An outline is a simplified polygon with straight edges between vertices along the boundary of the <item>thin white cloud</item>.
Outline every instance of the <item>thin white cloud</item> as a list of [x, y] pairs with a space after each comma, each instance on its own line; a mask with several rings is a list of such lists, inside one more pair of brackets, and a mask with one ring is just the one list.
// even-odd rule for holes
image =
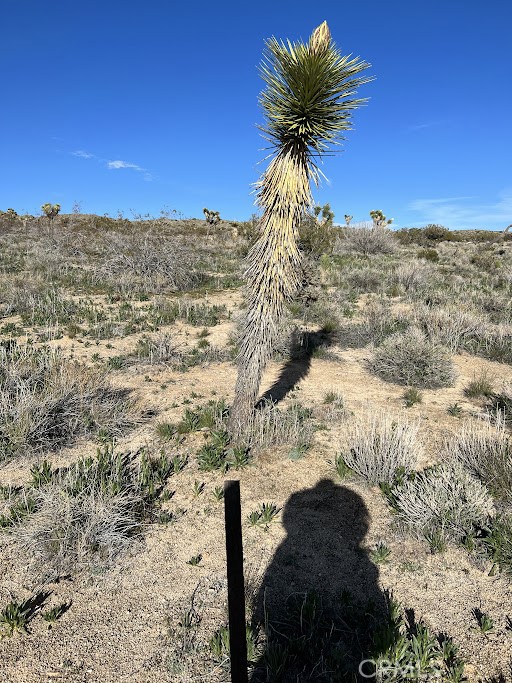
[[87, 152], [83, 150], [78, 150], [73, 152], [72, 151], [72, 155], [77, 157], [86, 159], [95, 158], [95, 155]]
[[128, 168], [143, 172], [146, 170], [137, 165], [132, 163], [120, 160], [107, 161], [107, 168], [112, 169], [124, 169]]
[[441, 121], [431, 121], [429, 122], [424, 122], [407, 126], [406, 131], [407, 132], [414, 132], [430, 128], [441, 124]]
[[476, 197], [464, 197], [417, 199], [408, 204], [408, 209], [418, 214], [418, 223], [437, 223], [453, 229], [479, 228], [490, 229], [500, 229], [510, 223], [512, 215], [512, 187], [500, 192], [496, 201], [492, 203], [486, 203], [478, 202]]
[[108, 160], [97, 156], [84, 150], [77, 150], [70, 153], [76, 157], [86, 159], [93, 159], [107, 168], [111, 170], [129, 169], [143, 174], [143, 179], [148, 182], [153, 181], [153, 175], [146, 169], [136, 164], [127, 161], [116, 159], [118, 160]]

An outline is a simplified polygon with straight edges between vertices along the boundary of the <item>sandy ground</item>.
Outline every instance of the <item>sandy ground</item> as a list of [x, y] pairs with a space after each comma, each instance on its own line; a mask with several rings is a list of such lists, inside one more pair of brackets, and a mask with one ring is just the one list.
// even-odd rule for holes
[[[472, 682], [502, 672], [508, 681], [512, 642], [512, 631], [506, 628], [512, 597], [511, 584], [502, 576], [489, 576], [489, 565], [477, 566], [462, 549], [451, 548], [441, 555], [431, 555], [426, 544], [394, 531], [390, 514], [379, 490], [337, 479], [332, 462], [340, 444], [344, 420], [370, 409], [384, 408], [392, 412], [403, 411], [403, 388], [376, 379], [366, 368], [369, 349], [332, 347], [336, 360], [312, 359], [310, 371], [294, 390], [295, 398], [306, 406], [319, 406], [328, 390], [342, 395], [348, 416], [315, 435], [314, 445], [301, 460], [291, 460], [285, 448], [258, 455], [252, 466], [233, 474], [241, 483], [243, 520], [264, 501], [273, 501], [284, 510], [266, 532], [243, 523], [246, 570], [250, 577], [267, 575], [280, 549], [294, 543], [289, 518], [298, 493], [308, 500], [323, 482], [353, 503], [339, 520], [340, 536], [332, 545], [330, 560], [324, 547], [318, 549], [317, 582], [333, 581], [357, 591], [371, 578], [368, 595], [392, 590], [394, 597], [436, 632], [453, 637], [467, 661], [466, 673]], [[41, 588], [52, 592], [45, 607], [72, 600], [71, 608], [49, 630], [42, 619], [34, 619], [29, 633], [3, 639], [0, 648], [0, 681], [16, 683], [37, 683], [43, 681], [164, 683], [168, 681], [221, 681], [224, 674], [212, 661], [206, 670], [184, 657], [180, 667], [173, 663], [177, 637], [170, 634], [193, 603], [203, 619], [197, 636], [203, 645], [225, 618], [226, 587], [222, 503], [216, 502], [211, 492], [226, 479], [222, 473], [199, 473], [191, 450], [191, 464], [168, 482], [174, 493], [167, 509], [187, 511], [173, 524], [150, 526], [142, 540], [108, 572], [68, 578], [42, 586], [22, 563], [13, 540], [6, 533], [0, 537], [0, 605], [4, 605], [13, 597], [24, 598]], [[120, 441], [120, 448], [134, 448], [155, 440], [154, 422], [178, 420], [192, 391], [203, 397], [192, 400], [196, 406], [211, 398], [232, 398], [237, 369], [230, 363], [217, 363], [180, 373], [164, 367], [134, 367], [110, 373], [114, 384], [131, 389], [145, 409], [154, 409], [158, 414]], [[460, 427], [460, 419], [447, 414], [446, 407], [458, 401], [467, 417], [479, 415], [479, 405], [464, 398], [463, 388], [480, 369], [487, 368], [499, 383], [512, 380], [512, 367], [463, 355], [455, 357], [458, 379], [454, 388], [422, 391], [424, 402], [406, 411], [408, 417], [419, 420], [426, 449], [422, 466], [437, 461], [443, 437]], [[76, 341], [60, 340], [54, 344], [69, 348], [72, 343], [77, 357], [118, 355], [134, 348], [137, 335], [121, 339], [82, 349]], [[2, 484], [25, 482], [32, 460], [3, 464], [0, 477]], [[57, 466], [96, 449], [93, 443], [83, 442], [50, 457]], [[365, 580], [345, 562], [343, 551], [335, 548], [342, 540], [367, 568]], [[380, 539], [391, 548], [390, 563], [374, 566], [368, 554]], [[491, 634], [482, 635], [471, 612], [475, 607], [492, 616], [496, 626]], [[233, 326], [227, 321], [211, 329], [210, 344], [223, 347]], [[178, 343], [196, 343], [198, 329], [178, 324], [172, 328]], [[272, 363], [265, 374], [262, 391], [273, 385], [284, 364]], [[236, 313], [240, 298], [235, 292], [208, 301], [225, 304]], [[204, 492], [197, 497], [193, 492], [194, 481], [205, 482]], [[200, 553], [203, 558], [199, 566], [190, 566], [186, 561]], [[298, 521], [294, 533], [305, 534], [305, 520]]]

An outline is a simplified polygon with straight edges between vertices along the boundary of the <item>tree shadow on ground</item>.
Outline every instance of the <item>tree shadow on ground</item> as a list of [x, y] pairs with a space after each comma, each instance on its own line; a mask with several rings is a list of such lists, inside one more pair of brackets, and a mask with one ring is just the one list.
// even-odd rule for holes
[[366, 658], [371, 642], [371, 637], [386, 611], [386, 598], [378, 586], [378, 570], [361, 546], [368, 530], [369, 516], [364, 500], [352, 490], [326, 479], [320, 481], [312, 488], [299, 491], [289, 498], [283, 512], [283, 522], [288, 535], [277, 550], [263, 578], [254, 607], [255, 625], [266, 634], [265, 650], [253, 670], [251, 683], [294, 683], [306, 681], [330, 682], [358, 679], [359, 664]]
[[278, 377], [271, 386], [262, 396], [255, 407], [261, 407], [270, 402], [276, 404], [283, 400], [289, 392], [293, 390], [310, 372], [312, 359], [318, 350], [328, 348], [332, 343], [332, 334], [324, 329], [315, 332], [307, 331], [300, 333], [295, 333], [292, 338], [290, 357], [281, 370]]

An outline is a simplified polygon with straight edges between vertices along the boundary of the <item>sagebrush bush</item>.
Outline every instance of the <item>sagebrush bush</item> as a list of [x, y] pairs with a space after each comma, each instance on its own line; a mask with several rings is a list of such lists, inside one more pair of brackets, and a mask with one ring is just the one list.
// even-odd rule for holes
[[451, 462], [431, 467], [408, 478], [392, 490], [393, 505], [400, 521], [420, 536], [428, 538], [440, 538], [457, 542], [472, 534], [476, 528], [486, 525], [494, 513], [494, 506], [492, 497], [486, 488], [457, 462]]
[[50, 449], [70, 443], [75, 437], [103, 432], [113, 436], [119, 435], [134, 423], [131, 415], [133, 406], [124, 392], [114, 389], [108, 382], [104, 371], [97, 368], [89, 368], [64, 358], [60, 352], [46, 347], [20, 347], [15, 344], [0, 347], [0, 458], [36, 450]]
[[380, 346], [375, 349], [370, 365], [373, 372], [387, 381], [412, 387], [425, 388], [435, 388], [453, 386], [456, 377], [454, 365], [447, 351], [427, 339], [423, 333], [417, 328], [410, 328], [402, 333], [396, 333], [384, 340]]
[[446, 439], [444, 449], [446, 456], [455, 458], [476, 477], [485, 484], [490, 491], [498, 498], [505, 501], [512, 502], [512, 439], [505, 429], [503, 414], [497, 413], [496, 418], [493, 422], [485, 421], [480, 424], [472, 421], [465, 422], [460, 430]]
[[415, 308], [413, 315], [414, 321], [425, 333], [431, 341], [444, 346], [452, 352], [468, 349], [473, 340], [485, 339], [488, 333], [488, 327], [482, 315], [463, 306], [446, 305], [441, 307], [424, 305]]
[[359, 327], [360, 333], [362, 334], [364, 341], [379, 344], [386, 338], [395, 333], [405, 331], [409, 325], [409, 321], [405, 316], [393, 313], [390, 302], [385, 299], [370, 299], [362, 312], [362, 320]]
[[336, 244], [335, 249], [336, 253], [345, 252], [353, 252], [366, 255], [394, 253], [398, 247], [392, 231], [387, 228], [379, 227], [374, 227], [373, 223], [363, 223], [356, 226], [343, 228], [342, 234]]
[[406, 293], [426, 286], [432, 276], [432, 269], [417, 261], [411, 261], [409, 262], [401, 263], [397, 266], [392, 274], [391, 282], [402, 287]]
[[168, 288], [178, 291], [190, 289], [200, 281], [201, 273], [198, 267], [198, 260], [191, 249], [178, 240], [150, 232], [144, 234], [134, 233], [127, 235], [122, 235], [112, 232], [104, 236], [103, 254], [104, 260], [100, 267], [102, 275], [110, 279], [114, 277], [121, 278], [135, 278], [143, 287], [152, 291], [159, 291]]
[[391, 483], [398, 471], [409, 472], [414, 468], [418, 459], [422, 453], [422, 447], [418, 440], [418, 424], [407, 420], [402, 416], [393, 416], [383, 411], [375, 411], [354, 420], [347, 425], [344, 441], [342, 445], [341, 452], [345, 465], [372, 484], [378, 484], [384, 482]]

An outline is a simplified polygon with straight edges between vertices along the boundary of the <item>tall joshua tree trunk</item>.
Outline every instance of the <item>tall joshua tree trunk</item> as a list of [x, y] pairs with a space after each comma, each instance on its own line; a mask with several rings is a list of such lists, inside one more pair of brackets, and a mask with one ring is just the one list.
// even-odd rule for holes
[[268, 41], [261, 73], [267, 86], [260, 99], [267, 123], [261, 130], [274, 149], [274, 155], [258, 185], [257, 201], [263, 212], [259, 238], [247, 256], [246, 282], [247, 312], [240, 345], [238, 376], [230, 419], [230, 430], [236, 440], [243, 439], [250, 429], [263, 372], [271, 354], [279, 321], [285, 304], [298, 290], [301, 280], [301, 254], [297, 245], [298, 228], [301, 218], [312, 202], [311, 181], [317, 183], [320, 173], [314, 160], [342, 138], [341, 131], [350, 129], [350, 112], [365, 101], [360, 99], [350, 99], [359, 85], [372, 79], [357, 76], [370, 65], [356, 58], [342, 57], [332, 42], [328, 27], [326, 21], [313, 32], [308, 43], [280, 43], [274, 37]]

